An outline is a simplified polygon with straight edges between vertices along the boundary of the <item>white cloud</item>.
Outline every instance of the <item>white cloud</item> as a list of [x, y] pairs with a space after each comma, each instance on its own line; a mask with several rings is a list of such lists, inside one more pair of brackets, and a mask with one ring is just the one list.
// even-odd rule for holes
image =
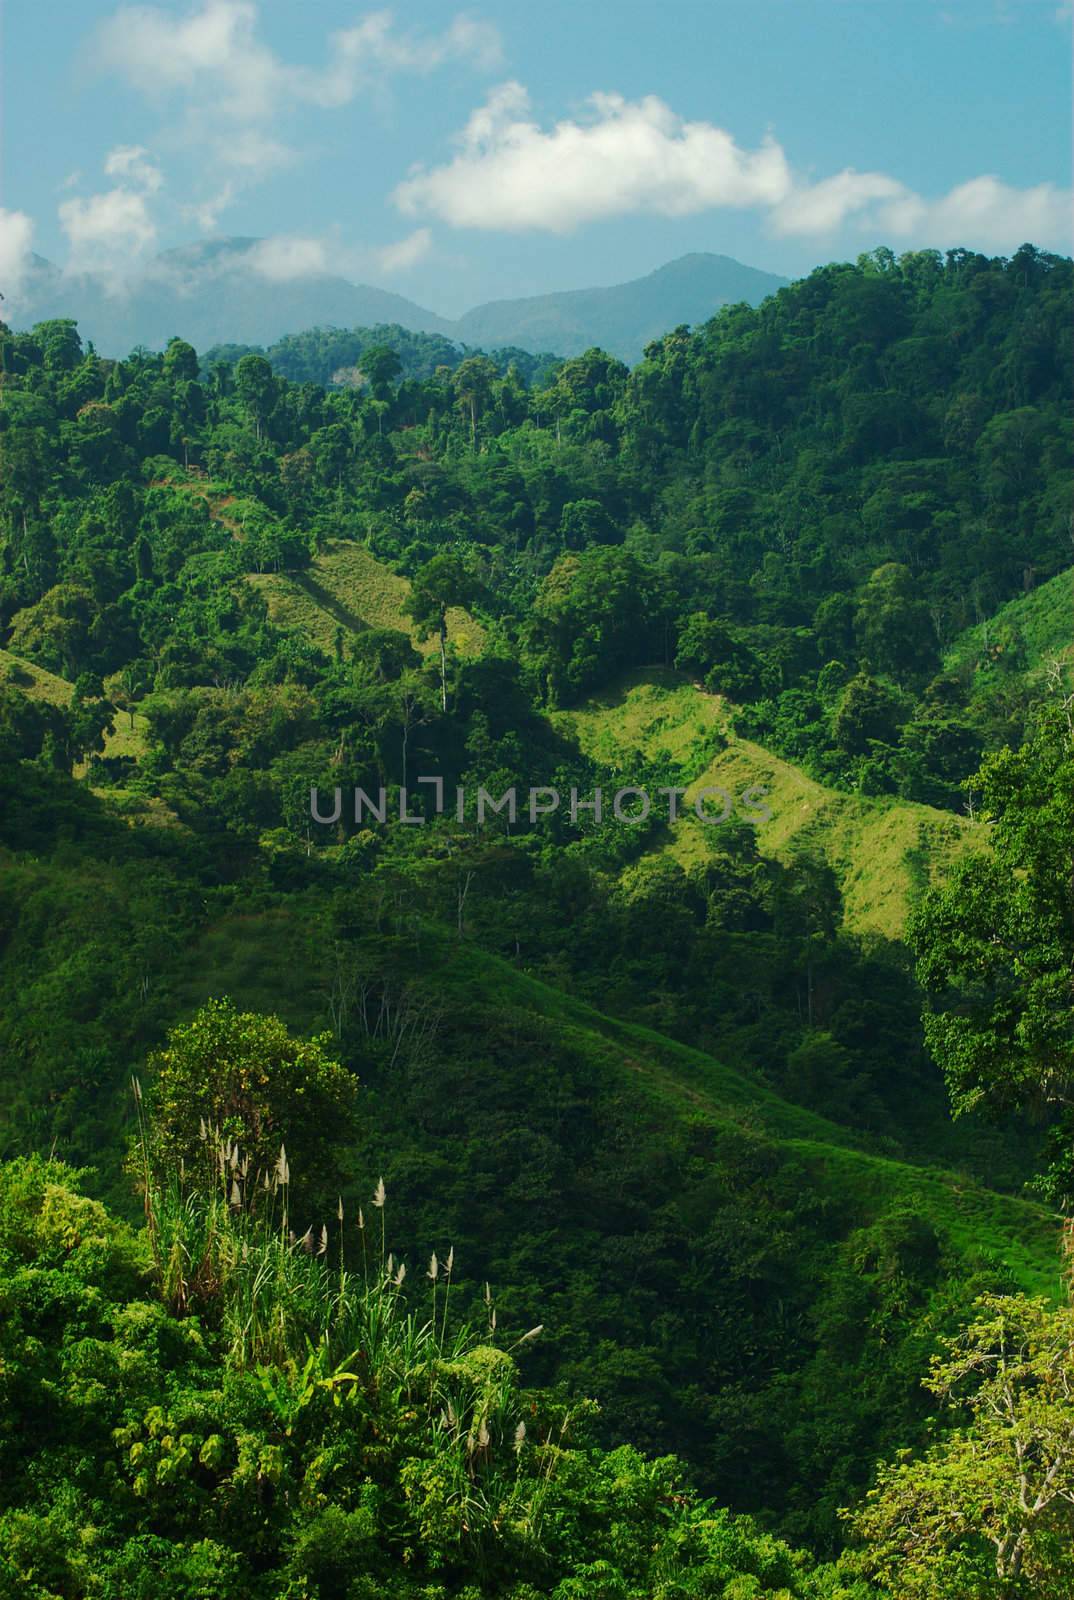
[[879, 173], [860, 173], [848, 169], [816, 183], [794, 188], [772, 211], [772, 226], [777, 233], [808, 235], [838, 230], [851, 217], [861, 212], [879, 200], [900, 200], [909, 193], [899, 181]]
[[60, 203], [58, 216], [69, 243], [68, 273], [95, 272], [117, 280], [129, 275], [146, 251], [157, 241], [157, 227], [150, 209], [150, 200], [163, 187], [164, 177], [143, 146], [117, 146], [105, 156], [104, 175], [121, 180], [112, 188], [85, 198], [75, 196]]
[[117, 177], [137, 186], [147, 193], [156, 192], [163, 184], [163, 176], [159, 168], [147, 160], [147, 150], [141, 146], [119, 146], [112, 150], [106, 158], [104, 169], [106, 176]]
[[221, 110], [239, 117], [268, 115], [280, 67], [273, 54], [255, 38], [257, 10], [251, 0], [205, 0], [201, 7], [183, 19], [154, 6], [123, 6], [99, 28], [96, 51], [101, 62], [126, 77], [136, 89], [154, 97], [171, 90], [205, 89], [221, 97]]
[[259, 11], [255, 0], [202, 0], [199, 7], [183, 18], [155, 6], [122, 6], [98, 31], [97, 51], [100, 62], [126, 76], [135, 88], [151, 96], [179, 90], [211, 103], [222, 114], [239, 122], [266, 120], [289, 102], [334, 107], [349, 103], [365, 85], [390, 73], [425, 73], [456, 59], [487, 69], [500, 59], [499, 35], [493, 25], [457, 16], [441, 34], [399, 33], [390, 10], [370, 13], [354, 26], [329, 36], [329, 64], [321, 69], [292, 65], [281, 60], [258, 36]]
[[258, 127], [223, 130], [211, 138], [212, 152], [215, 162], [247, 180], [256, 180], [295, 162], [295, 152], [282, 142]]
[[0, 207], [0, 291], [9, 301], [17, 301], [23, 284], [30, 267], [30, 256], [34, 225], [32, 219], [22, 211], [11, 211]]
[[632, 103], [616, 93], [593, 94], [585, 118], [562, 120], [546, 131], [532, 119], [527, 91], [516, 81], [497, 86], [471, 116], [457, 140], [458, 152], [450, 162], [432, 169], [416, 168], [393, 192], [394, 203], [406, 216], [434, 215], [459, 228], [564, 233], [586, 223], [623, 215], [682, 216], [727, 206], [760, 210], [775, 234], [820, 237], [848, 230], [920, 244], [969, 246], [1009, 252], [1027, 239], [1055, 248], [1071, 248], [1071, 195], [1048, 183], [1021, 190], [989, 175], [971, 179], [938, 198], [922, 197], [892, 175], [848, 169], [813, 182], [796, 173], [782, 147], [771, 136], [752, 152], [741, 147], [729, 133], [709, 122], [685, 121], [654, 95]]
[[443, 33], [429, 36], [401, 35], [396, 32], [390, 10], [370, 14], [354, 27], [336, 33], [329, 39], [334, 62], [322, 72], [293, 68], [287, 70], [290, 87], [295, 96], [325, 107], [347, 104], [373, 75], [386, 72], [426, 74], [454, 60], [471, 62], [480, 69], [489, 70], [501, 63], [502, 51], [498, 32], [492, 24], [457, 16]]
[[456, 226], [521, 230], [534, 228], [563, 233], [592, 220], [636, 213], [683, 216], [717, 206], [775, 205], [790, 191], [792, 177], [780, 146], [768, 139], [754, 152], [743, 150], [727, 132], [707, 122], [686, 122], [654, 95], [633, 103], [618, 94], [598, 93], [590, 97], [591, 114], [585, 121], [563, 120], [546, 133], [528, 115], [530, 99], [522, 86], [512, 81], [497, 88], [471, 117], [460, 139], [460, 152], [449, 165], [414, 174], [396, 188], [393, 199], [406, 215], [429, 211]]
[[415, 265], [427, 255], [431, 246], [432, 236], [429, 228], [419, 228], [401, 240], [380, 250], [377, 257], [378, 264], [383, 272], [404, 271]]
[[960, 184], [941, 197], [930, 201], [908, 192], [905, 197], [880, 208], [879, 221], [896, 237], [911, 236], [933, 243], [961, 242], [973, 247], [1008, 251], [1027, 241], [1070, 249], [1074, 195], [1047, 182], [1024, 190], [1007, 184], [990, 174]]
[[118, 74], [147, 99], [160, 103], [180, 100], [179, 127], [171, 131], [181, 144], [200, 150], [208, 180], [206, 198], [191, 200], [182, 213], [210, 229], [239, 190], [296, 161], [297, 153], [277, 133], [287, 113], [309, 106], [328, 109], [345, 106], [362, 93], [378, 91], [396, 74], [425, 74], [454, 61], [485, 70], [501, 59], [500, 36], [493, 25], [460, 15], [436, 32], [401, 29], [388, 9], [371, 12], [350, 27], [331, 34], [326, 41], [326, 64], [318, 68], [284, 62], [261, 37], [259, 0], [199, 0], [185, 12], [147, 4], [122, 5], [96, 30], [95, 55], [99, 66]]
[[241, 256], [242, 264], [250, 267], [261, 276], [272, 282], [285, 282], [326, 272], [328, 268], [326, 247], [319, 239], [294, 236], [278, 235], [259, 241]]
[[1069, 249], [1074, 196], [1048, 183], [1021, 190], [989, 175], [973, 178], [937, 198], [925, 198], [896, 180], [879, 173], [858, 173], [848, 170], [815, 184], [798, 188], [771, 214], [771, 225], [776, 233], [806, 235], [832, 234], [849, 223], [874, 237], [940, 247], [959, 244], [1006, 253], [1026, 241]]
[[214, 230], [221, 214], [228, 208], [234, 196], [234, 184], [227, 182], [213, 194], [201, 201], [180, 205], [180, 214], [184, 220], [194, 221], [203, 232], [210, 232]]
[[71, 248], [66, 270], [75, 273], [91, 271], [107, 274], [128, 272], [156, 240], [157, 232], [144, 195], [121, 186], [85, 199], [73, 198], [61, 203], [58, 216]]

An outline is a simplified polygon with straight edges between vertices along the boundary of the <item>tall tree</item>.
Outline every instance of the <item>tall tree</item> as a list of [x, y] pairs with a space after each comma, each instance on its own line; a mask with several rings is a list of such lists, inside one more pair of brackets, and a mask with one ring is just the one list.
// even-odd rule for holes
[[460, 557], [446, 552], [434, 557], [419, 570], [413, 580], [411, 593], [404, 607], [415, 622], [419, 637], [425, 639], [435, 632], [439, 641], [442, 710], [447, 710], [446, 676], [448, 628], [447, 614], [450, 608], [470, 604], [475, 592], [475, 581]]
[[867, 1573], [905, 1600], [1039, 1600], [1074, 1593], [1074, 1310], [1068, 1303], [1055, 1310], [1040, 1298], [989, 1295], [978, 1300], [975, 1318], [933, 1361], [925, 1386], [952, 1408], [963, 1424], [918, 1458], [904, 1451], [900, 1459], [882, 1467], [863, 1507], [849, 1515], [850, 1526], [867, 1545], [861, 1561]]
[[924, 1021], [927, 1040], [945, 1075], [956, 1114], [980, 1107], [996, 1109], [1045, 1105], [1060, 1115], [1060, 1128], [1054, 1138], [1057, 1160], [1050, 1177], [1051, 1196], [1068, 1210], [1074, 1203], [1074, 892], [1074, 734], [1070, 702], [1045, 706], [1035, 735], [1018, 750], [1005, 750], [988, 758], [970, 785], [980, 790], [992, 848], [956, 866], [945, 886], [927, 895], [908, 932], [918, 957], [918, 976], [931, 1004]]

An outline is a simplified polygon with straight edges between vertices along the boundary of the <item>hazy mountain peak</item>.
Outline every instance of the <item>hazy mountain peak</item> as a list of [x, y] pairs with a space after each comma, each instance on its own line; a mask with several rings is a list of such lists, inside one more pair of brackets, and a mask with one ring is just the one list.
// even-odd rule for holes
[[640, 278], [612, 286], [582, 288], [478, 305], [453, 322], [389, 290], [352, 282], [299, 259], [280, 260], [275, 242], [242, 235], [199, 240], [163, 251], [117, 294], [116, 286], [88, 275], [71, 279], [44, 258], [36, 258], [29, 300], [13, 318], [22, 327], [48, 317], [71, 316], [102, 354], [120, 356], [138, 344], [157, 349], [177, 333], [202, 350], [220, 342], [268, 345], [285, 335], [318, 326], [365, 327], [394, 323], [417, 332], [439, 332], [476, 347], [509, 346], [570, 356], [597, 344], [628, 362], [637, 361], [648, 343], [676, 325], [704, 323], [723, 304], [741, 301], [756, 304], [787, 281], [719, 254], [693, 252], [667, 263]]

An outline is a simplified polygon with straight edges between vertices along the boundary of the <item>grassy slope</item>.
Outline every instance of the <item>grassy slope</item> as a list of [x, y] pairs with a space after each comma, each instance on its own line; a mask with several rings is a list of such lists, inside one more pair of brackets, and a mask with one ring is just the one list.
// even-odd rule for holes
[[[11, 675], [16, 685], [29, 699], [43, 701], [60, 706], [69, 705], [75, 688], [69, 681], [0, 648], [0, 682]], [[148, 723], [145, 717], [135, 711], [132, 725], [131, 718], [126, 711], [116, 710], [113, 730], [105, 735], [104, 757], [130, 756], [138, 759], [146, 752], [145, 732]], [[76, 776], [85, 769], [76, 767]]]
[[[989, 1191], [965, 1176], [878, 1156], [861, 1147], [854, 1134], [803, 1108], [787, 1103], [767, 1088], [711, 1056], [643, 1027], [614, 1019], [466, 943], [430, 934], [423, 966], [437, 993], [472, 1017], [486, 1012], [502, 1026], [505, 1019], [538, 1017], [564, 1046], [586, 1058], [615, 1097], [633, 1102], [638, 1123], [692, 1121], [714, 1124], [739, 1122], [761, 1130], [807, 1166], [819, 1192], [837, 1203], [849, 1226], [861, 1225], [901, 1204], [918, 1208], [961, 1249], [984, 1254], [1006, 1265], [1024, 1290], [1052, 1295], [1059, 1291], [1054, 1220], [1037, 1204]], [[190, 952], [180, 992], [191, 1009], [213, 994], [227, 993], [241, 1005], [279, 1012], [296, 1029], [324, 1028], [327, 1017], [317, 1008], [318, 972], [303, 969], [301, 906], [218, 921]]]
[[[420, 641], [402, 607], [410, 592], [410, 582], [378, 561], [364, 545], [334, 539], [304, 572], [252, 575], [247, 579], [264, 596], [272, 623], [297, 629], [331, 654], [338, 627], [352, 633], [369, 627], [393, 629], [409, 634], [418, 650], [427, 655], [439, 648], [435, 639]], [[479, 653], [486, 637], [480, 625], [464, 611], [453, 607], [448, 613], [449, 641], [465, 656]]]
[[1052, 659], [1065, 660], [1069, 666], [1074, 660], [1074, 569], [1069, 569], [1024, 595], [1006, 604], [988, 621], [967, 630], [957, 638], [945, 657], [945, 668], [951, 672], [971, 665], [987, 675], [996, 670], [986, 664], [990, 645], [1000, 637], [1005, 629], [1013, 630], [1023, 641], [1025, 652], [1025, 671], [1034, 676], [1043, 673]]
[[73, 685], [68, 681], [4, 649], [0, 649], [0, 681], [10, 679], [29, 699], [64, 706], [69, 703], [73, 694]]
[[[559, 725], [573, 730], [585, 751], [628, 774], [631, 751], [652, 759], [663, 753], [693, 776], [686, 794], [690, 803], [705, 786], [719, 786], [739, 797], [750, 785], [763, 784], [771, 820], [758, 822], [759, 843], [764, 852], [782, 858], [803, 847], [818, 851], [831, 863], [840, 880], [849, 928], [897, 937], [909, 911], [924, 882], [940, 876], [954, 859], [968, 849], [985, 847], [985, 831], [963, 819], [926, 806], [882, 797], [862, 797], [826, 788], [783, 759], [727, 731], [723, 703], [670, 671], [650, 670], [633, 676], [614, 691], [596, 696], [577, 710], [554, 714]], [[665, 847], [685, 865], [702, 861], [716, 833], [688, 814], [667, 832]], [[728, 746], [704, 762], [705, 744], [722, 731]]]
[[[247, 581], [263, 595], [273, 624], [298, 630], [330, 654], [340, 625], [349, 634], [368, 628], [393, 629], [408, 634], [421, 654], [429, 655], [438, 649], [436, 639], [420, 640], [402, 607], [410, 592], [410, 582], [379, 561], [364, 545], [353, 541], [331, 540], [305, 571], [268, 574], [248, 574]], [[257, 503], [240, 501], [221, 484], [179, 471], [172, 477], [157, 480], [153, 486], [189, 494], [205, 500], [211, 518], [230, 530], [234, 539], [243, 539], [244, 507], [258, 511]], [[460, 607], [448, 611], [449, 640], [462, 655], [479, 655], [486, 638], [481, 625]]]

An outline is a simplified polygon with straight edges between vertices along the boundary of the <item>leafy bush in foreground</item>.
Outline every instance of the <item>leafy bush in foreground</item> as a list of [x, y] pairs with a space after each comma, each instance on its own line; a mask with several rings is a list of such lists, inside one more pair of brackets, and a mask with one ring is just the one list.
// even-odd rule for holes
[[[382, 1254], [374, 1214], [386, 1200], [380, 1184], [362, 1230], [378, 1236], [357, 1273], [342, 1264], [338, 1231], [296, 1239], [282, 1224], [286, 1169], [273, 1181], [274, 1214], [230, 1202], [235, 1146], [219, 1142], [224, 1175], [216, 1188], [149, 1187], [147, 1234], [137, 1235], [77, 1191], [77, 1173], [34, 1157], [0, 1168], [0, 1236], [3, 1420], [0, 1430], [0, 1595], [39, 1600], [147, 1600], [165, 1592], [177, 1600], [237, 1600], [252, 1593], [289, 1600], [435, 1600], [451, 1595], [600, 1600], [689, 1596], [833, 1600], [861, 1593], [745, 1520], [696, 1500], [674, 1458], [649, 1460], [627, 1445], [605, 1454], [585, 1444], [586, 1407], [523, 1388], [513, 1351], [497, 1344], [494, 1306], [482, 1331], [454, 1327], [449, 1309], [453, 1259], [428, 1263], [425, 1293], [407, 1299], [405, 1266]], [[168, 1307], [181, 1280], [188, 1315]]]

